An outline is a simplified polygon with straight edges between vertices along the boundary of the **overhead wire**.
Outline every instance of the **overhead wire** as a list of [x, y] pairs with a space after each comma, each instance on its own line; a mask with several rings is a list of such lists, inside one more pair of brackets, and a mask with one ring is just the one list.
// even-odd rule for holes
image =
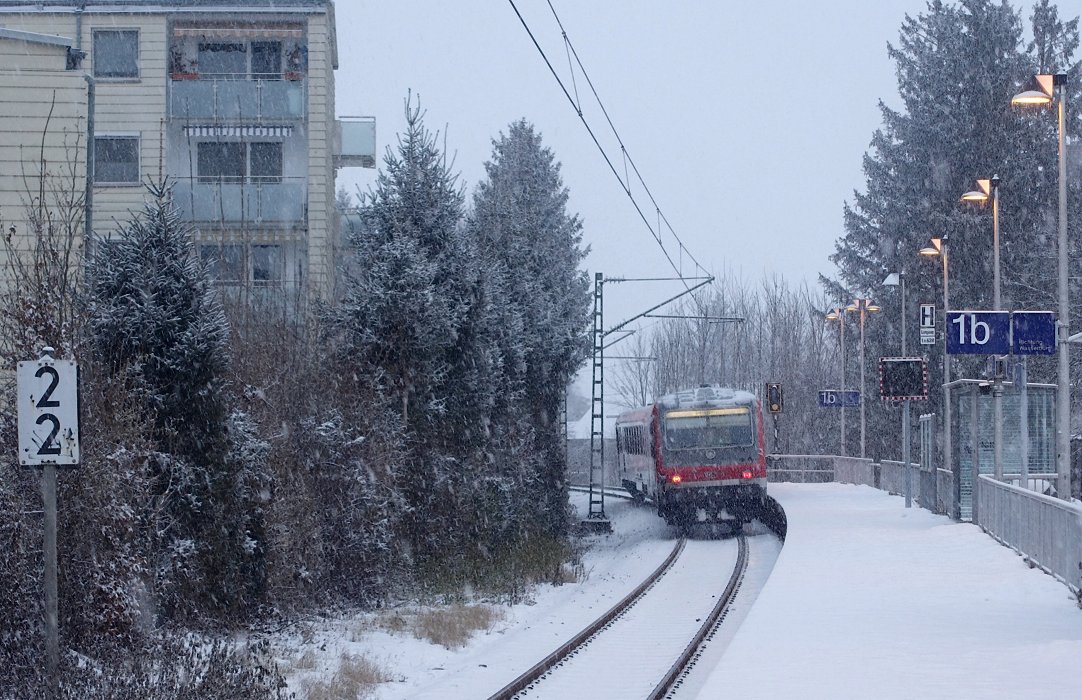
[[659, 232], [663, 221], [677, 243], [681, 254], [686, 254], [699, 271], [707, 272], [684, 244], [661, 210], [653, 194], [639, 170], [634, 160], [628, 152], [622, 139], [575, 48], [564, 28], [551, 0], [547, 0], [548, 6], [559, 28], [566, 45], [569, 49], [580, 69], [599, 107], [619, 145], [625, 161], [625, 176], [629, 182], [631, 178], [626, 175], [628, 162], [644, 191], [654, 207], [659, 220], [658, 225]]
[[[709, 274], [686, 247], [667, 219], [627, 150], [594, 85], [567, 34], [557, 13], [550, 0], [548, 4], [559, 27], [565, 43], [565, 50], [570, 51], [569, 58], [573, 56], [619, 145], [624, 162], [625, 176], [622, 178], [611, 158], [583, 113], [581, 102], [571, 95], [564, 81], [554, 67], [540, 43], [516, 5], [515, 0], [507, 0], [556, 81], [576, 112], [609, 168], [620, 184], [643, 222], [659, 246], [670, 265], [679, 276], [684, 277], [681, 268], [673, 259], [662, 238], [660, 222], [664, 221], [669, 231], [677, 243], [681, 258], [686, 254], [699, 271]], [[631, 179], [627, 172], [628, 163], [654, 207], [659, 223], [656, 231], [649, 221], [631, 189]], [[572, 66], [571, 75], [574, 82], [574, 71]], [[577, 84], [573, 86], [577, 97]], [[686, 288], [687, 282], [682, 280]]]

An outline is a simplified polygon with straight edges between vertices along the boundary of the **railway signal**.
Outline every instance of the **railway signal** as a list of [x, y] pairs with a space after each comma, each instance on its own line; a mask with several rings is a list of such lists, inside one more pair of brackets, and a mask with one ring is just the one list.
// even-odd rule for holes
[[783, 391], [781, 383], [766, 383], [766, 400], [768, 411], [773, 414], [778, 414], [783, 412]]

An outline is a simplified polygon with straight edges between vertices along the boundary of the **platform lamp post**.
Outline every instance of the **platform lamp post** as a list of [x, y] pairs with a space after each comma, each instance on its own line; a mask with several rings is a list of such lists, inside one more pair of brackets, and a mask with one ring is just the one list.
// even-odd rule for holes
[[866, 458], [866, 443], [865, 384], [865, 320], [867, 315], [880, 312], [882, 308], [878, 306], [869, 298], [857, 298], [846, 307], [846, 311], [852, 313], [859, 313], [860, 380], [860, 458]]
[[[962, 202], [982, 204], [992, 201], [993, 242], [993, 288], [994, 292], [993, 311], [1002, 311], [1001, 294], [999, 215], [999, 177], [995, 175], [991, 178], [977, 180], [977, 190], [965, 192], [961, 197]], [[997, 481], [1003, 481], [1003, 471], [1002, 450], [1003, 444], [1002, 427], [1003, 423], [1002, 404], [1003, 387], [998, 378], [993, 382], [994, 422], [994, 474]]]
[[1012, 106], [1033, 106], [1057, 105], [1058, 159], [1058, 304], [1057, 334], [1058, 354], [1056, 431], [1057, 496], [1070, 501], [1070, 399], [1069, 338], [1068, 248], [1067, 227], [1065, 113], [1067, 73], [1035, 75], [1026, 90], [1014, 96], [1011, 101]]
[[844, 323], [845, 309], [842, 307], [838, 307], [827, 313], [825, 317], [828, 322], [837, 322], [839, 329], [839, 345], [841, 357], [840, 367], [842, 400], [841, 408], [840, 431], [840, 456], [846, 456], [846, 435], [845, 412], [845, 404], [844, 400], [846, 383], [845, 354], [845, 342]]
[[946, 315], [949, 309], [948, 236], [944, 235], [940, 238], [932, 238], [929, 245], [919, 250], [921, 256], [929, 258], [939, 257], [941, 261], [942, 273], [944, 338], [943, 361], [943, 427], [944, 442], [943, 467], [953, 472], [952, 456], [951, 411], [950, 392], [949, 388], [950, 378], [950, 369], [949, 356], [946, 349], [947, 345]]

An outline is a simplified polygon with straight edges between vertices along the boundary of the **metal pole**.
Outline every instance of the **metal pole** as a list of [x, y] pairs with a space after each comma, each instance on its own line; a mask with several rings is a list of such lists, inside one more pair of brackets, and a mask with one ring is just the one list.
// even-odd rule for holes
[[46, 644], [46, 672], [51, 697], [55, 698], [59, 697], [58, 689], [59, 681], [58, 673], [59, 651], [58, 624], [57, 553], [57, 504], [56, 491], [57, 479], [56, 466], [52, 464], [45, 464], [42, 473], [42, 487], [44, 518], [44, 580]]
[[860, 454], [861, 458], [865, 458], [865, 360], [865, 335], [864, 330], [867, 299], [862, 299], [860, 303], [860, 364], [860, 381], [861, 385], [860, 402]]
[[906, 350], [907, 346], [906, 339], [906, 315], [905, 282], [905, 273], [903, 268], [899, 273], [901, 300], [901, 353], [903, 357], [906, 356]]
[[1018, 367], [1020, 374], [1020, 394], [1019, 398], [1020, 410], [1020, 487], [1029, 489], [1029, 480], [1028, 469], [1030, 438], [1029, 432], [1028, 387], [1028, 377], [1027, 356], [1023, 355], [1022, 360]]
[[905, 487], [906, 499], [905, 508], [912, 508], [912, 491], [910, 461], [910, 401], [906, 399], [903, 403], [903, 460], [905, 472]]
[[980, 460], [978, 431], [979, 427], [979, 397], [976, 388], [972, 387], [971, 397], [970, 436], [972, 456], [971, 465], [971, 522], [978, 525], [978, 498], [979, 466]]
[[[949, 283], [948, 264], [949, 258], [948, 239], [945, 235], [941, 240], [941, 249], [943, 285], [943, 312], [944, 334], [943, 359], [943, 405], [944, 425], [943, 431], [944, 439], [943, 445], [944, 451], [942, 465], [956, 476], [956, 484], [961, 484], [960, 471], [954, 471], [953, 457], [951, 403], [949, 386], [950, 382], [950, 369], [949, 356], [947, 352], [947, 334], [946, 321], [949, 308]], [[957, 495], [961, 492], [956, 490]]]
[[[903, 457], [906, 473], [906, 507], [910, 509], [912, 502], [912, 493], [910, 463], [911, 456], [910, 451], [911, 438], [910, 431], [910, 401], [906, 399], [903, 403], [902, 431], [903, 443]], [[902, 320], [901, 353], [904, 358], [906, 354], [905, 291], [904, 270], [899, 273], [902, 309]]]
[[842, 385], [841, 424], [841, 447], [840, 452], [841, 456], [846, 456], [846, 424], [845, 420], [846, 416], [845, 400], [846, 384], [846, 360], [845, 343], [844, 320], [846, 311], [844, 307], [839, 307], [839, 323], [841, 355], [841, 381]]
[[1066, 185], [1065, 105], [1066, 99], [1066, 74], [1053, 79], [1059, 82], [1058, 117], [1058, 293], [1058, 341], [1059, 345], [1057, 387], [1056, 441], [1057, 495], [1063, 499], [1070, 500], [1070, 389], [1069, 344], [1067, 340], [1069, 332], [1068, 253]]
[[[1002, 442], [1003, 444], [1002, 382], [999, 376], [998, 361], [994, 363], [993, 376], [994, 436], [994, 473], [997, 481], [1003, 481]], [[990, 180], [992, 203], [993, 233], [993, 266], [994, 288], [994, 311], [1002, 310], [1001, 299], [1000, 253], [999, 220], [999, 175], [994, 175]]]

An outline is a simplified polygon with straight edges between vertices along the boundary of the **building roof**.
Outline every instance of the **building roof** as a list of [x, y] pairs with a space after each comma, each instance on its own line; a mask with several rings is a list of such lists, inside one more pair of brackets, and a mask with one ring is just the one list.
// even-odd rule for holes
[[82, 9], [88, 12], [101, 12], [166, 13], [189, 10], [212, 11], [235, 11], [239, 9], [254, 9], [285, 12], [298, 10], [313, 11], [333, 5], [333, 0], [114, 0], [46, 0], [38, 3], [26, 0], [0, 0], [0, 12], [69, 12]]
[[22, 41], [41, 44], [54, 45], [70, 49], [74, 44], [73, 40], [61, 36], [44, 34], [33, 32], [9, 29], [0, 26], [0, 39], [6, 39]]

